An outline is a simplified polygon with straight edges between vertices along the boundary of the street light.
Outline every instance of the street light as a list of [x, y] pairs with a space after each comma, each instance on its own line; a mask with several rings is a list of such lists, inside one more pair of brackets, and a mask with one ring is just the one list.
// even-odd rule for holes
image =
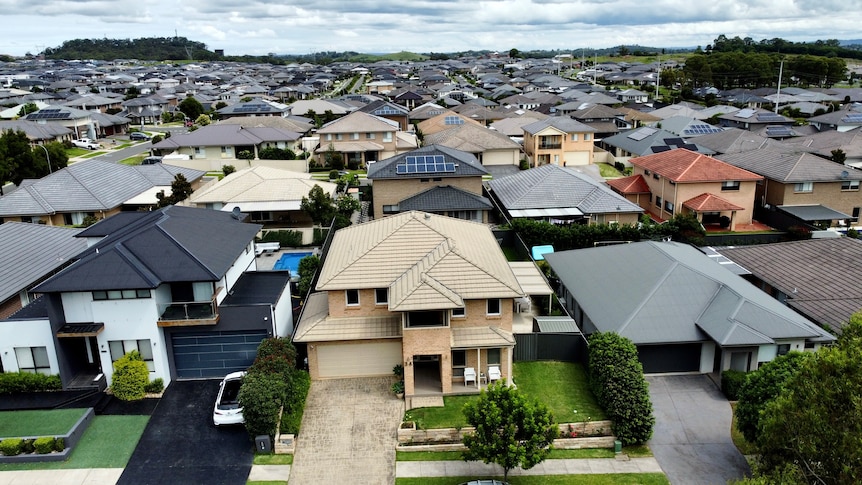
[[50, 158], [49, 153], [47, 149], [44, 145], [39, 144], [38, 146], [44, 150], [46, 155], [46, 159], [48, 166], [49, 170], [49, 174], [52, 174], [52, 170], [50, 162]]

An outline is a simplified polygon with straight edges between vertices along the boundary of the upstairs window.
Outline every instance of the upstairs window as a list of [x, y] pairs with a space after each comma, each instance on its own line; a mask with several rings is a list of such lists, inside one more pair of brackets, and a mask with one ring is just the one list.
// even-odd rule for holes
[[356, 289], [345, 290], [346, 306], [357, 306], [360, 304], [359, 297], [359, 291]]
[[738, 181], [726, 181], [722, 182], [721, 190], [724, 191], [738, 191], [740, 188], [740, 182]]
[[803, 182], [794, 184], [794, 192], [801, 193], [808, 193], [813, 192], [813, 182]]
[[500, 299], [487, 299], [487, 315], [501, 315], [501, 308]]
[[375, 291], [375, 301], [376, 305], [388, 305], [388, 288], [376, 288]]
[[846, 191], [859, 191], [860, 181], [856, 180], [846, 180], [842, 181], [842, 185], [841, 190]]

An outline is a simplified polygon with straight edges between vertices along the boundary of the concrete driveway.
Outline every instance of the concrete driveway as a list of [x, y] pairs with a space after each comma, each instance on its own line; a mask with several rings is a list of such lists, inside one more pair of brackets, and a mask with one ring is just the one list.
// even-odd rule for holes
[[337, 483], [378, 484], [392, 484], [395, 480], [395, 459], [396, 431], [404, 412], [403, 401], [396, 398], [390, 391], [392, 377], [313, 381], [308, 395], [289, 480], [290, 484], [333, 484]]
[[199, 381], [175, 381], [171, 383], [153, 412], [141, 438], [118, 482], [122, 485], [154, 484], [158, 485], [203, 483], [233, 485], [246, 483], [251, 467], [254, 451], [254, 446], [243, 426], [222, 427], [216, 428], [212, 423], [212, 412], [219, 381], [215, 380]]
[[732, 413], [730, 405], [711, 380], [706, 375], [680, 375], [676, 376], [647, 376], [656, 420], [655, 431], [649, 445], [660, 465], [672, 484], [695, 484], [702, 485], [725, 484], [728, 480], [741, 478], [751, 473], [746, 461], [733, 444], [730, 435]]

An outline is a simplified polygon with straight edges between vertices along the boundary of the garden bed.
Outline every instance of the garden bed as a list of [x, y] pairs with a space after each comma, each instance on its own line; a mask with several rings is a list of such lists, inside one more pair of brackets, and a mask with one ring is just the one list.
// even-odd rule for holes
[[[415, 423], [408, 421], [401, 424], [397, 431], [398, 451], [459, 451], [464, 449], [462, 442], [463, 436], [474, 431], [473, 427], [432, 429], [416, 429]], [[566, 423], [558, 425], [560, 437], [554, 441], [554, 447], [563, 449], [598, 448], [613, 448], [615, 439], [611, 433], [612, 421], [599, 421], [570, 423]]]
[[[62, 461], [66, 460], [73, 450], [92, 421], [95, 414], [93, 408], [88, 408], [84, 413], [74, 424], [68, 432], [64, 434], [50, 435], [48, 436], [63, 440], [63, 450], [44, 454], [32, 453], [14, 455], [12, 456], [0, 455], [0, 464], [7, 463], [26, 463], [50, 461]], [[15, 436], [10, 438], [35, 439], [42, 438], [42, 436]]]

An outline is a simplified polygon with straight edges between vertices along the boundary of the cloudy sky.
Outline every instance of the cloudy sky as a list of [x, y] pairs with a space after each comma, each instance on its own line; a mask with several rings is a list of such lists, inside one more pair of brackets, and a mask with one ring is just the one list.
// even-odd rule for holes
[[258, 54], [305, 54], [327, 50], [384, 53], [406, 50], [416, 52], [452, 52], [471, 49], [507, 50], [603, 48], [626, 44], [666, 47], [690, 47], [709, 44], [720, 34], [761, 39], [778, 37], [795, 41], [826, 39], [854, 39], [862, 37], [862, 1], [854, 0], [411, 0], [1, 0], [0, 13], [4, 25], [0, 33], [0, 53], [19, 55], [61, 45], [63, 41], [79, 38], [114, 38], [169, 37], [175, 34], [206, 44], [209, 49], [223, 49], [227, 55]]

